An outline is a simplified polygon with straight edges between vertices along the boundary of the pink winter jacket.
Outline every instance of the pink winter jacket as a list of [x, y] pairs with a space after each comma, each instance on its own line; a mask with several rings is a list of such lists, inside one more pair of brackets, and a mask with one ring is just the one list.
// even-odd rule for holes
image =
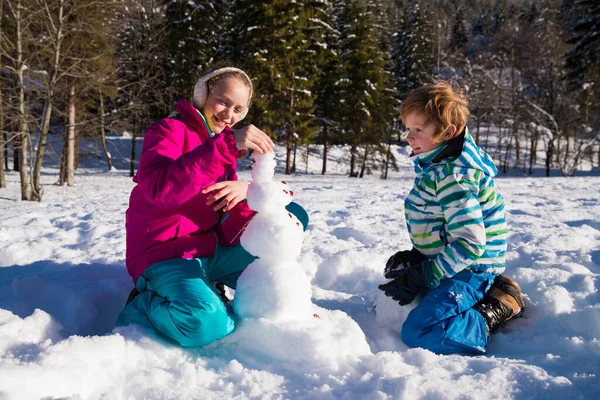
[[241, 231], [254, 215], [245, 202], [241, 202], [225, 216], [205, 204], [209, 194], [200, 193], [205, 188], [219, 181], [236, 180], [236, 159], [240, 154], [235, 145], [233, 132], [227, 129], [212, 138], [196, 109], [189, 103], [180, 101], [176, 109], [178, 116], [157, 121], [149, 127], [144, 138], [139, 168], [133, 181], [137, 184], [132, 191], [126, 216], [126, 265], [134, 284], [146, 268], [157, 262], [175, 258], [211, 257], [219, 243], [223, 245], [232, 245], [238, 242]]

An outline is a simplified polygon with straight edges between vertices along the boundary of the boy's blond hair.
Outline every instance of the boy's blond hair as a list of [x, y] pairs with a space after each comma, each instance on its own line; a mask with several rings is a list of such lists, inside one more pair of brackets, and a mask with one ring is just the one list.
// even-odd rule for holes
[[440, 81], [423, 86], [411, 91], [403, 103], [400, 111], [403, 121], [410, 114], [414, 112], [424, 116], [427, 124], [434, 123], [435, 127], [434, 141], [442, 142], [441, 137], [450, 125], [456, 125], [456, 132], [450, 137], [446, 136], [446, 140], [450, 139], [463, 131], [467, 123], [469, 115], [468, 102], [460, 90], [454, 88], [448, 83], [444, 81]]

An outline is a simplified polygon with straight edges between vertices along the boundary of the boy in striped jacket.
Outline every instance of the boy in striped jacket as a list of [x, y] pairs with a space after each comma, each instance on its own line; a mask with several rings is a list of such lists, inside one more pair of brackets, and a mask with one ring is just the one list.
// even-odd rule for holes
[[407, 140], [413, 151], [416, 176], [413, 187], [405, 202], [405, 215], [413, 249], [396, 253], [388, 260], [384, 272], [385, 277], [392, 280], [378, 287], [403, 306], [411, 303], [419, 293], [424, 294], [421, 302], [410, 313], [402, 328], [402, 339], [408, 346], [425, 348], [440, 354], [461, 353], [484, 353], [490, 334], [494, 332], [507, 320], [522, 315], [524, 304], [519, 285], [513, 280], [500, 274], [504, 271], [508, 232], [504, 212], [504, 200], [493, 180], [497, 170], [490, 156], [475, 144], [466, 126], [469, 113], [466, 98], [446, 82], [437, 82], [412, 91], [402, 105], [401, 116], [408, 131]]

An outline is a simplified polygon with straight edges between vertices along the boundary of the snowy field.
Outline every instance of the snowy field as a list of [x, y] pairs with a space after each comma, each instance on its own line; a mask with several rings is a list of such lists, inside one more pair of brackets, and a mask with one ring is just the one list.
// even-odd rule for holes
[[[255, 320], [243, 322], [239, 330], [223, 340], [204, 348], [182, 349], [138, 327], [114, 328], [114, 322], [132, 286], [124, 265], [125, 249], [124, 214], [132, 185], [125, 165], [116, 164], [119, 170], [104, 174], [100, 168], [82, 168], [77, 172], [75, 189], [53, 185], [58, 172], [51, 165], [43, 171], [44, 199], [41, 203], [19, 201], [18, 175], [10, 171], [7, 176], [9, 187], [0, 191], [0, 399], [456, 399], [600, 399], [600, 174], [570, 178], [499, 177], [497, 183], [506, 198], [510, 234], [506, 274], [518, 280], [524, 292], [527, 310], [524, 318], [510, 322], [491, 339], [486, 356], [440, 356], [421, 349], [408, 349], [399, 338], [400, 327], [410, 307], [401, 308], [380, 294], [377, 285], [383, 282], [382, 270], [387, 258], [397, 250], [410, 247], [403, 211], [403, 201], [411, 187], [413, 174], [409, 159], [399, 151], [400, 171], [381, 181], [376, 173], [361, 179], [348, 179], [345, 166], [336, 162], [343, 153], [338, 150], [331, 153], [330, 174], [320, 176], [320, 158], [310, 155], [308, 174], [275, 177], [286, 180], [298, 200], [309, 212], [311, 220], [299, 261], [312, 286], [312, 300], [319, 316], [300, 333], [292, 321], [286, 329], [272, 330], [268, 321]], [[346, 320], [347, 328], [333, 334], [332, 322]], [[241, 171], [241, 179], [249, 179], [250, 171]], [[305, 171], [302, 160], [297, 169]]]

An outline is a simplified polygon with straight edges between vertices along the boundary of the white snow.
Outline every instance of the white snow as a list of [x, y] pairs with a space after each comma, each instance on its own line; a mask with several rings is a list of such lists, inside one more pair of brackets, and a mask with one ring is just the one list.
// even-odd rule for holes
[[[388, 257], [396, 251], [410, 246], [404, 218], [403, 201], [411, 187], [414, 172], [403, 148], [396, 153], [401, 171], [391, 172], [389, 180], [380, 180], [377, 173], [358, 180], [346, 177], [347, 149], [332, 146], [329, 153], [328, 174], [322, 175], [318, 146], [312, 146], [308, 161], [298, 158], [298, 169], [309, 174], [281, 175], [285, 149], [278, 147], [278, 163], [273, 182], [285, 180], [296, 201], [307, 209], [311, 219], [297, 263], [310, 284], [311, 304], [318, 311], [304, 319], [243, 318], [238, 330], [221, 341], [202, 348], [184, 349], [136, 326], [114, 329], [114, 322], [133, 284], [124, 267], [125, 245], [124, 214], [133, 184], [119, 155], [129, 155], [127, 147], [114, 145], [121, 139], [109, 139], [116, 170], [106, 174], [101, 156], [76, 172], [76, 188], [54, 185], [58, 171], [54, 164], [43, 169], [44, 199], [41, 203], [20, 201], [18, 173], [7, 172], [8, 189], [0, 189], [0, 399], [338, 399], [417, 399], [494, 398], [595, 399], [600, 393], [600, 178], [597, 168], [577, 177], [500, 177], [495, 180], [505, 197], [510, 232], [506, 274], [518, 280], [524, 292], [527, 309], [525, 317], [511, 322], [491, 338], [486, 356], [441, 356], [422, 349], [408, 349], [399, 338], [401, 324], [412, 306], [401, 307], [381, 294], [376, 286], [384, 281], [381, 271]], [[262, 296], [283, 296], [278, 290], [259, 284]], [[239, 177], [251, 182], [250, 171], [242, 170]]]

